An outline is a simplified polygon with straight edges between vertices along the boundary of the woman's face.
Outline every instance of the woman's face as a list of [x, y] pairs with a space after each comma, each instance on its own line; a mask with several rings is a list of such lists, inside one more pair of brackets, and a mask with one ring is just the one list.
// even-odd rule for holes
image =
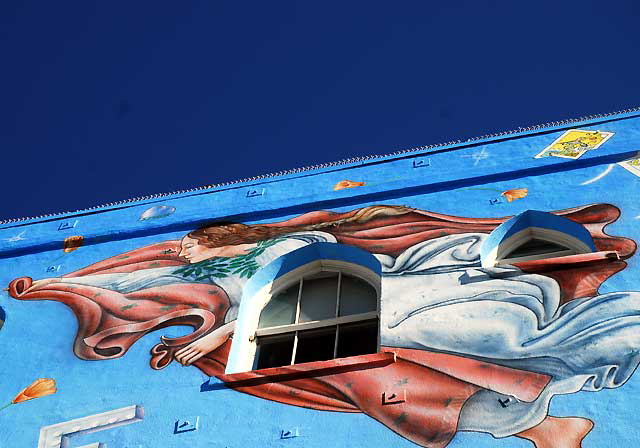
[[187, 259], [189, 263], [196, 263], [213, 257], [220, 256], [221, 250], [224, 248], [218, 247], [210, 248], [199, 244], [199, 240], [185, 236], [181, 242], [181, 249], [179, 256]]
[[199, 244], [198, 240], [185, 235], [181, 242], [181, 249], [178, 255], [188, 260], [189, 263], [195, 263], [215, 257], [232, 257], [244, 254], [250, 249], [256, 245], [254, 244], [244, 244], [229, 246], [209, 247]]

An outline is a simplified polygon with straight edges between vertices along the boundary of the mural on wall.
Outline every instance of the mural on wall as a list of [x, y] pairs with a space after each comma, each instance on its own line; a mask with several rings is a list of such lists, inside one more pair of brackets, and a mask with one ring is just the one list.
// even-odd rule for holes
[[[316, 211], [282, 222], [259, 225], [218, 222], [191, 232], [178, 241], [165, 241], [117, 255], [61, 277], [36, 280], [24, 276], [9, 283], [10, 296], [20, 300], [55, 300], [70, 306], [78, 320], [78, 331], [72, 350], [82, 360], [105, 360], [121, 357], [142, 335], [172, 325], [190, 325], [194, 332], [178, 338], [163, 337], [151, 351], [151, 367], [159, 370], [173, 361], [196, 367], [207, 375], [223, 377], [244, 284], [258, 269], [284, 254], [316, 242], [339, 243], [359, 247], [375, 255], [382, 267], [381, 351], [395, 353], [396, 361], [384, 367], [273, 382], [228, 385], [241, 392], [283, 403], [320, 410], [365, 413], [406, 438], [424, 447], [446, 447], [458, 431], [486, 432], [497, 438], [516, 436], [532, 441], [538, 448], [577, 447], [593, 425], [587, 418], [548, 416], [549, 402], [555, 395], [620, 387], [630, 378], [640, 361], [640, 292], [597, 293], [601, 283], [624, 267], [637, 248], [633, 240], [607, 235], [604, 227], [618, 218], [620, 210], [609, 204], [596, 204], [553, 212], [583, 225], [591, 234], [598, 251], [617, 251], [620, 258], [608, 258], [600, 263], [582, 262], [559, 264], [550, 259], [511, 267], [480, 268], [480, 246], [490, 232], [507, 219], [461, 218], [399, 206], [371, 206], [344, 213]], [[395, 394], [407, 398], [394, 403], [384, 399]], [[284, 372], [295, 371], [295, 366], [279, 368]], [[259, 380], [261, 371], [247, 374]]]
[[577, 159], [582, 156], [585, 152], [599, 148], [603, 144], [615, 134], [611, 132], [582, 130], [568, 130], [548, 146], [535, 156], [535, 158], [552, 157], [556, 157], [573, 159]]

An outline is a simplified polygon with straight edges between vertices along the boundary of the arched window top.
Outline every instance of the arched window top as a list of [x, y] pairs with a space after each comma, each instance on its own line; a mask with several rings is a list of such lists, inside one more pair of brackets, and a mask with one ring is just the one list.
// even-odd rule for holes
[[283, 326], [344, 317], [370, 312], [376, 312], [378, 308], [377, 292], [375, 287], [362, 278], [345, 272], [344, 271], [318, 271], [311, 275], [306, 275], [283, 287], [275, 294], [262, 310], [259, 321], [258, 329], [267, 328], [274, 328]]
[[521, 261], [549, 258], [593, 252], [596, 250], [591, 234], [581, 225], [568, 219], [547, 212], [528, 210], [510, 219], [499, 226], [489, 235], [482, 245], [481, 252], [482, 267], [487, 267]]
[[378, 349], [378, 297], [377, 288], [364, 279], [340, 270], [323, 270], [301, 276], [292, 283], [279, 288], [262, 310], [256, 333], [257, 350], [254, 362], [254, 369], [271, 368], [316, 361], [325, 361], [337, 358], [376, 353]]
[[294, 364], [378, 352], [378, 323], [381, 270], [380, 262], [371, 254], [361, 249], [336, 243], [314, 243], [283, 255], [262, 268], [244, 286], [233, 340], [225, 373], [231, 374], [269, 366]]

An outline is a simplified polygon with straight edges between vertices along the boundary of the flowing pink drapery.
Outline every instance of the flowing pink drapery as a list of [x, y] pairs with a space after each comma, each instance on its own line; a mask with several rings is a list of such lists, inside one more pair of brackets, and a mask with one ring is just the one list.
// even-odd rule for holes
[[[454, 355], [383, 346], [382, 350], [396, 353], [397, 361], [384, 367], [249, 386], [233, 386], [236, 390], [274, 401], [321, 410], [366, 413], [401, 435], [423, 446], [445, 447], [455, 434], [460, 411], [468, 398], [482, 388], [515, 396], [523, 401], [534, 401], [551, 379], [545, 375], [504, 367]], [[229, 307], [229, 300], [224, 290], [213, 284], [185, 283], [153, 287], [124, 294], [98, 287], [55, 281], [34, 288], [32, 278], [20, 277], [9, 284], [9, 295], [20, 300], [56, 300], [69, 306], [76, 316], [79, 325], [73, 348], [78, 357], [88, 360], [101, 360], [121, 357], [140, 338], [151, 331], [174, 325], [189, 325], [195, 330], [182, 338], [165, 338], [152, 349], [151, 367], [159, 370], [172, 361], [175, 351], [220, 326]], [[508, 218], [485, 219], [456, 217], [417, 210], [401, 215], [376, 217], [367, 222], [338, 224], [322, 229], [333, 234], [340, 243], [352, 245], [374, 253], [396, 256], [419, 242], [448, 235], [473, 232], [488, 233]], [[634, 254], [636, 246], [632, 240], [607, 235], [603, 229], [620, 215], [618, 209], [608, 204], [597, 204], [554, 212], [582, 224], [589, 230], [599, 251], [616, 251], [621, 259], [596, 265], [552, 266], [541, 273], [556, 279], [561, 286], [563, 302], [579, 297], [593, 296], [602, 282], [626, 266], [623, 260]], [[66, 275], [66, 279], [94, 274], [125, 273], [143, 269], [183, 265], [187, 262], [179, 257], [179, 241], [165, 241], [118, 255]], [[193, 364], [209, 376], [223, 376], [230, 345], [229, 341]], [[340, 221], [355, 214], [356, 210], [345, 213], [321, 211], [308, 213], [284, 222], [268, 224], [274, 226], [304, 226], [315, 223]], [[402, 387], [409, 398], [402, 403], [390, 405], [382, 402], [382, 393]], [[296, 371], [296, 366], [282, 367], [283, 372]], [[262, 374], [258, 371], [253, 374], [257, 379]]]

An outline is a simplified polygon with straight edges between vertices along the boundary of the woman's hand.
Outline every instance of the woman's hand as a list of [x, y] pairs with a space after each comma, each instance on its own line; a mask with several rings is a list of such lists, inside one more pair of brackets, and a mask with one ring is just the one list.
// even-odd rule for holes
[[184, 366], [190, 365], [208, 353], [216, 349], [226, 342], [234, 331], [235, 325], [235, 321], [226, 324], [186, 346], [175, 353], [175, 359]]

